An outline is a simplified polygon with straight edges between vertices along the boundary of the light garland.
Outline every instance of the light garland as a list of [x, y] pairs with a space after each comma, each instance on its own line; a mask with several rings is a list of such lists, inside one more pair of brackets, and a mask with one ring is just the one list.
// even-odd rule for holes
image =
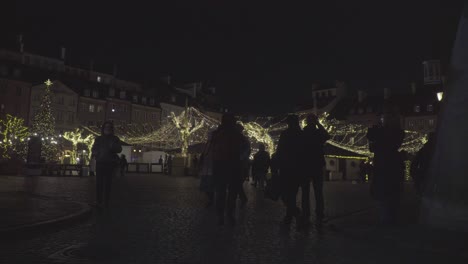
[[71, 161], [72, 165], [77, 163], [78, 151], [77, 146], [78, 148], [78, 144], [82, 144], [86, 145], [88, 151], [87, 154], [87, 158], [86, 162], [89, 162], [91, 158], [91, 154], [92, 146], [94, 142], [94, 135], [90, 134], [85, 137], [83, 137], [83, 132], [85, 132], [81, 129], [77, 128], [75, 131], [65, 132], [63, 136], [63, 138], [71, 142], [72, 144]]
[[6, 159], [10, 159], [12, 154], [18, 155], [23, 157], [24, 159], [26, 147], [26, 140], [28, 136], [28, 128], [24, 124], [24, 120], [21, 118], [15, 117], [9, 114], [7, 114], [5, 119], [0, 119], [0, 134], [2, 137], [0, 140], [0, 149], [2, 158]]

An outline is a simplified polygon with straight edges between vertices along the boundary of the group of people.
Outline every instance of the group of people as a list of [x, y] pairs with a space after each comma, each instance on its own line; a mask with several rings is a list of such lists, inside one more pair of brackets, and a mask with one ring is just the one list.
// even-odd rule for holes
[[[289, 115], [286, 120], [288, 127], [281, 133], [276, 152], [270, 156], [263, 144], [259, 144], [259, 150], [254, 156], [252, 166], [253, 185], [265, 188], [266, 176], [270, 170], [272, 177], [269, 181], [269, 192], [273, 190], [286, 206], [286, 212], [283, 223], [289, 225], [295, 218], [298, 226], [310, 224], [310, 186], [312, 182], [316, 204], [315, 213], [319, 224], [324, 218], [323, 182], [325, 161], [324, 154], [324, 144], [330, 137], [315, 115], [308, 115], [307, 125], [301, 130], [298, 115]], [[224, 114], [220, 126], [208, 135], [208, 141], [202, 154], [197, 162], [201, 178], [200, 189], [207, 193], [209, 207], [215, 202], [219, 225], [223, 225], [226, 217], [234, 225], [236, 200], [240, 198], [241, 206], [245, 205], [248, 201], [243, 184], [249, 177], [251, 146], [249, 140], [243, 133], [243, 128], [232, 114]], [[380, 223], [387, 225], [396, 224], [405, 169], [403, 154], [399, 151], [406, 133], [401, 129], [398, 114], [386, 107], [379, 124], [369, 129], [367, 135], [370, 151], [374, 153], [372, 169], [371, 194], [380, 204]], [[96, 174], [97, 204], [98, 208], [108, 208], [110, 191], [113, 175], [118, 174], [118, 168], [124, 168], [127, 164], [124, 156], [120, 160], [117, 154], [122, 151], [121, 141], [114, 134], [113, 123], [105, 122], [102, 127], [101, 135], [96, 138], [92, 150], [92, 157], [96, 163]], [[421, 193], [424, 185], [424, 176], [427, 172], [434, 147], [434, 134], [431, 134], [428, 142], [415, 158], [412, 168], [416, 187]], [[302, 199], [301, 208], [297, 207], [296, 200], [300, 188]], [[166, 163], [170, 168], [171, 158], [168, 158]], [[371, 165], [361, 164], [365, 173], [364, 166]]]
[[[259, 144], [259, 150], [254, 156], [252, 167], [253, 184], [264, 190], [267, 172], [270, 170], [277, 189], [286, 207], [286, 214], [283, 222], [289, 225], [294, 217], [299, 224], [309, 224], [310, 212], [310, 183], [313, 182], [316, 205], [316, 220], [321, 221], [324, 217], [323, 180], [323, 171], [325, 163], [323, 149], [324, 144], [330, 137], [315, 115], [311, 115], [307, 118], [308, 124], [303, 131], [299, 124], [299, 119], [297, 115], [290, 115], [287, 119], [288, 127], [280, 136], [277, 151], [270, 157], [263, 144]], [[244, 181], [249, 178], [249, 160], [251, 148], [248, 138], [243, 134], [243, 128], [232, 114], [225, 114], [219, 127], [209, 135], [209, 139], [200, 159], [201, 190], [207, 193], [210, 205], [216, 202], [216, 208], [218, 216], [218, 224], [223, 225], [226, 217], [230, 223], [235, 224], [234, 214], [236, 206], [236, 199], [240, 199], [242, 205], [246, 205], [247, 199], [243, 186]], [[296, 206], [296, 199], [299, 188], [301, 188], [302, 198], [302, 210]]]

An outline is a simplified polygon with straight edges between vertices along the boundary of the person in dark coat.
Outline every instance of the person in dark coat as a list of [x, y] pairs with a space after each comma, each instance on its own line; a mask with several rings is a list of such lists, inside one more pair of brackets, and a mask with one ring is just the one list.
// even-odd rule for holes
[[404, 176], [404, 162], [401, 154], [398, 150], [402, 144], [405, 135], [404, 131], [400, 128], [400, 119], [394, 110], [388, 110], [388, 106], [382, 116], [380, 126], [375, 126], [369, 129], [367, 135], [371, 151], [374, 152], [374, 175], [371, 184], [371, 192], [380, 205], [380, 223], [383, 225], [396, 225], [400, 200], [401, 186]]
[[107, 208], [109, 204], [110, 193], [111, 189], [112, 179], [119, 165], [119, 158], [117, 154], [121, 152], [122, 148], [120, 139], [114, 135], [114, 128], [112, 123], [107, 121], [102, 125], [101, 134], [100, 136], [96, 137], [92, 150], [92, 157], [96, 159], [96, 187], [97, 193], [96, 197], [98, 208]]
[[292, 218], [296, 216], [296, 221], [300, 214], [300, 210], [296, 205], [296, 198], [299, 186], [304, 176], [302, 169], [303, 164], [302, 159], [303, 152], [302, 131], [299, 125], [299, 119], [297, 115], [288, 115], [287, 120], [288, 128], [281, 133], [277, 149], [277, 156], [279, 165], [281, 188], [281, 195], [283, 200], [286, 204], [286, 214], [283, 223], [288, 225], [292, 222]]
[[247, 178], [248, 180], [249, 170], [249, 166], [251, 150], [251, 147], [249, 139], [244, 135], [243, 134], [244, 128], [241, 124], [237, 124], [237, 127], [239, 131], [242, 135], [241, 154], [241, 172], [239, 185], [239, 198], [241, 202], [241, 206], [245, 206], [248, 200], [244, 188], [244, 182]]
[[303, 157], [305, 158], [304, 163], [308, 172], [302, 180], [300, 184], [302, 195], [302, 201], [303, 219], [306, 224], [309, 220], [310, 214], [310, 181], [312, 180], [316, 205], [315, 211], [317, 220], [322, 221], [324, 217], [323, 179], [325, 162], [324, 153], [324, 143], [331, 138], [325, 128], [320, 123], [316, 115], [311, 114], [307, 118], [307, 125], [304, 129], [303, 136], [304, 134], [304, 152]]
[[227, 203], [227, 216], [231, 224], [235, 224], [234, 213], [237, 195], [238, 196], [241, 178], [241, 151], [244, 138], [242, 134], [236, 126], [236, 119], [233, 115], [228, 113], [223, 115], [221, 124], [215, 132], [213, 136], [213, 169], [215, 186], [216, 200], [216, 205], [218, 217], [218, 224], [223, 225], [224, 223], [225, 211]]
[[425, 184], [432, 156], [434, 152], [435, 146], [435, 133], [433, 132], [428, 134], [428, 140], [424, 146], [420, 149], [412, 163], [411, 168], [411, 175], [414, 181], [414, 186], [418, 194], [421, 195], [423, 194]]
[[128, 168], [128, 163], [125, 155], [123, 154], [121, 154], [120, 161], [120, 176], [123, 177]]
[[259, 150], [254, 156], [254, 158], [252, 166], [252, 173], [259, 183], [260, 189], [264, 190], [266, 177], [267, 174], [270, 166], [270, 155], [265, 149], [265, 145], [263, 144], [259, 144]]

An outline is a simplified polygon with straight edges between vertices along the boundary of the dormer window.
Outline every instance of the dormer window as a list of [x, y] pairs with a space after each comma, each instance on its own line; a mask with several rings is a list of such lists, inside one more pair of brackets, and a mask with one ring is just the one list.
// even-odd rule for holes
[[120, 91], [120, 99], [125, 99], [126, 95], [125, 91]]
[[414, 112], [419, 113], [420, 111], [420, 106], [419, 105], [415, 105], [414, 108]]
[[427, 112], [433, 112], [434, 108], [433, 110], [433, 106], [434, 105], [430, 104], [428, 105], [427, 106], [427, 110], [426, 108]]
[[137, 95], [133, 95], [132, 99], [133, 97], [133, 102], [136, 103], [138, 102], [138, 96]]
[[90, 95], [90, 90], [89, 89], [85, 89], [84, 91], [84, 95], [89, 97]]

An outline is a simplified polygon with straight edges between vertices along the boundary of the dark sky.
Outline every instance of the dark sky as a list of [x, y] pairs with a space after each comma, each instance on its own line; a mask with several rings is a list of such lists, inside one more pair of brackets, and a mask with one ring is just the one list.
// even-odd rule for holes
[[382, 90], [383, 86], [402, 89], [408, 81], [421, 79], [422, 70], [421, 61], [425, 59], [438, 58], [448, 61], [460, 14], [461, 2], [428, 0], [394, 1], [306, 1], [318, 3], [295, 5], [286, 0], [277, 5], [270, 3], [213, 0], [197, 1], [181, 1], [156, 1], [143, 5], [129, 1], [119, 4], [78, 1], [63, 1], [47, 4], [42, 1], [16, 1], [14, 24], [8, 31], [9, 43], [13, 42], [16, 34], [20, 31], [24, 33], [25, 49], [47, 55], [59, 56], [59, 45], [67, 46], [67, 55], [71, 62], [87, 64], [92, 57], [98, 69], [112, 73], [112, 64], [117, 62], [120, 77], [138, 80], [160, 77], [169, 74], [179, 81], [207, 80], [217, 87], [224, 100], [238, 110], [255, 112], [277, 113], [291, 110], [293, 105], [310, 95], [311, 83], [316, 82], [331, 86], [335, 79], [346, 80], [351, 87]]

